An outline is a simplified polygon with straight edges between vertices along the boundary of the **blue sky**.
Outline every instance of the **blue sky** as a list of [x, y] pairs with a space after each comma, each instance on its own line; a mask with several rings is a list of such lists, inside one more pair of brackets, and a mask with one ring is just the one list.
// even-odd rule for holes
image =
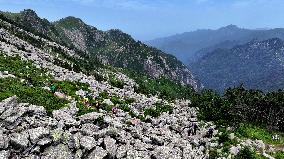
[[284, 0], [0, 0], [0, 10], [5, 11], [17, 12], [26, 8], [34, 9], [40, 17], [53, 21], [70, 15], [81, 18], [87, 23], [96, 27], [102, 30], [106, 30], [114, 28], [120, 29], [125, 32], [131, 35], [136, 39], [144, 41], [151, 39], [194, 30], [207, 28], [214, 29], [231, 24], [246, 28], [269, 28], [284, 27], [284, 15], [283, 11], [284, 5]]

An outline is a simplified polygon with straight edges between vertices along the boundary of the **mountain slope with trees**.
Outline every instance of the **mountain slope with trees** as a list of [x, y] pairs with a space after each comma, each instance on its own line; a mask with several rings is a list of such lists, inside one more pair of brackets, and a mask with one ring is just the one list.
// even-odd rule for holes
[[72, 17], [68, 17], [52, 23], [44, 19], [39, 18], [35, 12], [31, 10], [25, 10], [19, 13], [14, 13], [2, 12], [1, 16], [11, 21], [17, 25], [37, 35], [39, 35], [68, 47], [76, 50], [90, 59], [97, 59], [105, 65], [111, 65], [116, 67], [125, 68], [149, 75], [154, 78], [164, 77], [179, 83], [186, 85], [191, 85], [195, 89], [199, 89], [201, 86], [200, 82], [193, 76], [188, 68], [173, 56], [134, 40], [131, 36], [118, 30], [101, 31], [94, 27], [86, 24], [78, 18]]
[[284, 68], [284, 42], [280, 39], [274, 38], [260, 42], [258, 41], [252, 41], [246, 44], [237, 46], [231, 49], [218, 49], [207, 55], [202, 58], [192, 65], [192, 68], [197, 75], [204, 83], [205, 87], [217, 90], [221, 92], [228, 87], [238, 86], [243, 83], [245, 87], [251, 89], [260, 89], [264, 91], [268, 91], [282, 89], [284, 88], [284, 78], [283, 74]]
[[[58, 31], [59, 35], [57, 40], [42, 34], [32, 28], [28, 28], [2, 14], [0, 18], [0, 156], [5, 159], [14, 158], [131, 158], [159, 159], [178, 158], [182, 159], [195, 158], [232, 158], [261, 159], [265, 156], [274, 156], [278, 159], [283, 155], [284, 136], [283, 131], [283, 103], [284, 95], [283, 91], [265, 93], [255, 90], [247, 90], [241, 87], [228, 89], [225, 95], [221, 96], [214, 92], [206, 90], [199, 92], [194, 91], [191, 87], [166, 78], [152, 78], [148, 75], [132, 70], [115, 67], [106, 64], [98, 57], [90, 56], [91, 52], [85, 52], [75, 46], [81, 39], [67, 38], [68, 34]], [[263, 49], [270, 45], [279, 45], [276, 50], [282, 47], [281, 40], [275, 39], [261, 45]], [[73, 19], [78, 29], [85, 25], [72, 17], [68, 17], [68, 26], [73, 26]], [[199, 128], [196, 134], [191, 133], [196, 124]], [[209, 130], [213, 133], [211, 138]], [[50, 89], [55, 87], [55, 92]], [[114, 38], [118, 37], [115, 32]], [[278, 140], [274, 139], [277, 134]]]
[[164, 51], [172, 54], [185, 63], [185, 64], [190, 65], [208, 53], [210, 53], [216, 49], [220, 48], [221, 49], [231, 48], [237, 45], [244, 44], [252, 40], [256, 40], [260, 41], [265, 40], [272, 38], [277, 38], [284, 39], [284, 29], [280, 28], [263, 30], [259, 29], [259, 30], [248, 29], [240, 28], [234, 25], [229, 25], [216, 30], [206, 29], [189, 32], [163, 38], [156, 39], [146, 42], [146, 43], [150, 45], [158, 48]]

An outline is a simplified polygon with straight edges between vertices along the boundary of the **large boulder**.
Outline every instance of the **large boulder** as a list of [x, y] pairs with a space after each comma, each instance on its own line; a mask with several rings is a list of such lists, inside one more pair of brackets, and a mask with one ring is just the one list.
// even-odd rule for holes
[[27, 109], [27, 112], [33, 115], [43, 116], [47, 114], [47, 113], [44, 107], [43, 106], [29, 105]]
[[28, 131], [30, 138], [31, 142], [34, 143], [38, 142], [39, 140], [40, 139], [44, 137], [49, 135], [50, 131], [49, 129], [42, 127], [37, 127], [39, 128], [29, 129]]
[[261, 140], [255, 140], [254, 145], [254, 146], [256, 149], [257, 150], [261, 152], [263, 152], [265, 149], [265, 143]]
[[10, 152], [8, 151], [3, 150], [1, 151], [0, 152], [0, 159], [8, 159], [10, 155]]
[[28, 133], [27, 132], [23, 132], [21, 133], [14, 133], [10, 135], [10, 141], [12, 146], [17, 149], [24, 149], [28, 147], [29, 143], [28, 137], [29, 137]]
[[52, 114], [55, 119], [59, 121], [63, 121], [65, 125], [70, 126], [76, 126], [80, 124], [80, 122], [79, 122], [74, 119], [74, 115], [76, 114], [77, 110], [78, 109], [73, 108], [72, 103], [69, 108], [65, 108], [58, 110], [53, 111]]
[[236, 155], [240, 152], [241, 148], [240, 146], [233, 146], [230, 148], [230, 152], [232, 155]]
[[4, 100], [0, 103], [0, 114], [1, 114], [8, 108], [16, 106], [18, 102], [18, 98], [15, 96], [13, 96]]
[[115, 157], [115, 156], [117, 149], [116, 140], [108, 136], [104, 138], [104, 144], [105, 148], [109, 154], [110, 156]]
[[91, 123], [85, 123], [87, 124], [83, 124], [81, 130], [82, 134], [85, 135], [89, 136], [93, 136], [95, 133], [96, 132], [99, 130], [99, 127]]
[[174, 159], [174, 156], [172, 156], [171, 151], [172, 150], [168, 147], [164, 146], [158, 146], [157, 149], [156, 147], [152, 153], [152, 158], [157, 159]]
[[103, 114], [102, 113], [92, 112], [90, 113], [88, 113], [83, 115], [79, 117], [82, 124], [83, 123], [91, 123], [95, 121], [99, 118], [103, 116]]
[[83, 148], [87, 150], [89, 150], [93, 149], [96, 145], [96, 140], [92, 137], [88, 136], [84, 136], [80, 139], [80, 143]]
[[6, 149], [9, 145], [10, 138], [8, 136], [1, 133], [0, 134], [0, 149]]
[[104, 99], [104, 102], [103, 100], [102, 104], [106, 104], [112, 106], [114, 105], [112, 101], [109, 99]]
[[42, 155], [42, 159], [72, 159], [75, 157], [72, 154], [72, 153], [68, 147], [69, 146], [62, 144], [60, 144], [56, 146], [51, 146], [45, 149], [45, 150]]
[[87, 158], [90, 159], [105, 159], [103, 158], [107, 157], [108, 154], [107, 151], [102, 148], [97, 146], [88, 156]]

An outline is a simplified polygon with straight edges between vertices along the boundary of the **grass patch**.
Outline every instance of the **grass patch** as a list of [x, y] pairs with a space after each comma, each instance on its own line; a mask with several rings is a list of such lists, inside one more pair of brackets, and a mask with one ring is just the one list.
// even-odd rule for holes
[[88, 107], [83, 104], [84, 103], [78, 102], [77, 101], [77, 106], [79, 109], [78, 114], [77, 112], [77, 116], [79, 116], [89, 113], [98, 111], [97, 110], [97, 109], [93, 107]]
[[51, 76], [46, 75], [46, 70], [40, 69], [32, 65], [32, 62], [28, 61], [22, 61], [19, 56], [13, 57], [7, 56], [2, 54], [1, 50], [0, 53], [0, 71], [8, 71], [10, 75], [11, 74], [12, 74], [20, 78], [25, 79], [29, 76], [32, 80], [32, 84], [35, 86], [44, 86], [45, 82], [49, 81], [51, 78]]
[[257, 154], [256, 152], [252, 150], [248, 147], [246, 147], [242, 149], [234, 158], [235, 159], [266, 159], [266, 158], [262, 156]]
[[115, 78], [111, 78], [109, 81], [111, 85], [118, 88], [123, 89], [123, 88], [125, 84], [124, 82]]
[[[260, 127], [254, 126], [250, 124], [241, 124], [235, 131], [235, 133], [238, 137], [243, 138], [249, 138], [254, 139], [261, 140], [268, 144], [273, 144], [275, 145], [280, 144], [284, 144], [284, 137], [283, 133], [281, 133], [271, 132], [266, 129]], [[273, 141], [272, 136], [276, 134], [277, 134], [280, 136], [280, 140], [274, 140]]]
[[172, 107], [168, 105], [164, 105], [161, 103], [156, 103], [155, 107], [151, 108], [148, 108], [144, 110], [144, 116], [146, 117], [148, 115], [154, 117], [158, 117], [164, 112], [169, 112], [171, 114], [173, 112], [173, 108]]
[[269, 154], [274, 157], [276, 158], [274, 159], [284, 159], [284, 152], [282, 151], [278, 151], [274, 153]]
[[89, 84], [82, 83], [77, 81], [73, 82], [69, 81], [54, 81], [54, 83], [59, 91], [70, 96], [75, 97], [76, 95], [76, 91], [80, 90], [81, 89], [87, 91], [88, 91], [89, 85]]
[[22, 102], [28, 103], [40, 106], [44, 106], [48, 113], [51, 114], [53, 110], [56, 110], [61, 108], [65, 106], [68, 102], [53, 95], [48, 91], [40, 87], [31, 87], [23, 85], [24, 84], [20, 82], [15, 79], [11, 78], [6, 78], [4, 79], [0, 79], [0, 99], [1, 101], [11, 96], [16, 95], [20, 100]]

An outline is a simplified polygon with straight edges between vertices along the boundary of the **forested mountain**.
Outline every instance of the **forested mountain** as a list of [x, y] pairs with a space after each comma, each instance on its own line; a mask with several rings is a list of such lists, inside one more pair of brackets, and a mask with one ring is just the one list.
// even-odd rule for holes
[[247, 29], [240, 28], [234, 25], [229, 25], [216, 30], [206, 29], [200, 30], [179, 34], [172, 36], [157, 39], [145, 42], [150, 45], [158, 48], [166, 52], [176, 56], [178, 59], [182, 60], [185, 64], [189, 65], [194, 62], [195, 62], [203, 56], [219, 48], [231, 48], [235, 46], [235, 45], [244, 44], [252, 40], [256, 40], [260, 41], [269, 39], [270, 38], [277, 38], [284, 39], [284, 29], [280, 28], [274, 29], [259, 29], [255, 30]]
[[284, 43], [282, 39], [274, 38], [263, 41], [252, 41], [243, 45], [236, 46], [231, 49], [218, 49], [206, 55], [196, 62], [197, 63], [192, 64], [192, 68], [199, 78], [204, 82], [204, 87], [214, 89], [222, 92], [224, 89], [242, 84], [248, 88], [255, 89], [260, 89], [265, 91], [283, 89], [284, 87], [284, 77], [283, 73], [284, 69]]

